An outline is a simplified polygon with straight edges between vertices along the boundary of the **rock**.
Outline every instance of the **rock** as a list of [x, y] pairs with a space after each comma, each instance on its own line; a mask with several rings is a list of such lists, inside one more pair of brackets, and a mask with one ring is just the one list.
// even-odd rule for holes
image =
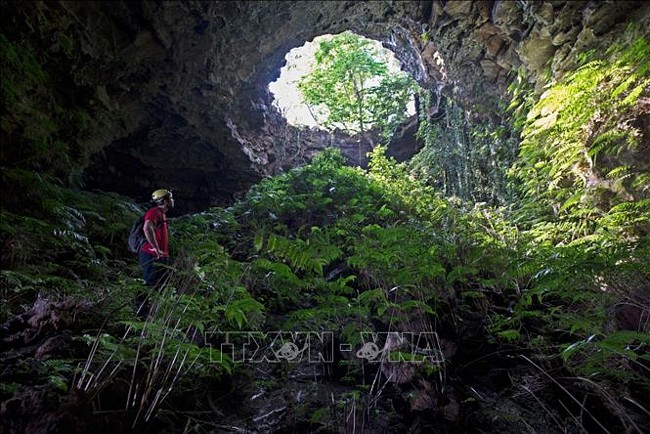
[[[630, 22], [647, 20], [650, 3], [642, 1], [608, 2], [539, 2], [481, 1], [424, 2], [414, 1], [355, 1], [291, 2], [220, 1], [191, 3], [165, 2], [6, 2], [3, 13], [3, 36], [23, 53], [31, 53], [44, 74], [38, 86], [26, 81], [23, 102], [3, 114], [2, 142], [11, 144], [3, 154], [2, 166], [33, 164], [25, 169], [47, 172], [61, 179], [81, 179], [85, 188], [114, 191], [144, 202], [153, 188], [174, 188], [179, 212], [205, 209], [209, 204], [224, 205], [262, 178], [304, 163], [329, 144], [345, 148], [352, 164], [365, 165], [365, 154], [352, 149], [358, 140], [311, 129], [296, 130], [274, 109], [267, 85], [278, 77], [286, 52], [319, 35], [350, 30], [378, 40], [391, 49], [423, 87], [484, 108], [488, 117], [498, 113], [499, 101], [506, 97], [509, 72], [520, 67], [538, 88], [545, 83], [544, 69], [551, 64], [554, 79], [574, 67], [577, 54], [586, 50], [604, 50]], [[55, 123], [46, 139], [66, 144], [67, 154], [58, 167], [51, 158], [26, 164], [20, 149], [29, 149], [29, 128], [36, 114]], [[410, 132], [394, 154], [406, 159], [419, 148]], [[26, 79], [21, 67], [9, 75], [14, 80]]]

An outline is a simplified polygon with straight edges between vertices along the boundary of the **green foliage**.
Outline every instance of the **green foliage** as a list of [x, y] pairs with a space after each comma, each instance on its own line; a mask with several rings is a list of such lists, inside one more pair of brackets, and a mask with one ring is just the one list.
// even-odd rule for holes
[[265, 309], [261, 303], [249, 296], [244, 296], [244, 297], [233, 300], [227, 304], [225, 312], [225, 318], [230, 324], [235, 325], [240, 329], [242, 329], [261, 321], [258, 319], [256, 322], [255, 318], [261, 318], [263, 317]]
[[361, 270], [370, 287], [379, 286], [388, 290], [392, 287], [421, 288], [428, 288], [432, 286], [435, 279], [445, 274], [444, 268], [437, 260], [437, 249], [424, 241], [428, 238], [427, 234], [409, 225], [403, 225], [385, 228], [375, 224], [361, 228], [362, 237], [354, 247], [352, 254], [348, 259], [348, 264], [356, 269]]
[[291, 240], [271, 233], [265, 246], [268, 253], [288, 262], [294, 270], [319, 275], [323, 275], [323, 268], [341, 256], [341, 252], [338, 247], [330, 244], [328, 234], [323, 232], [317, 227], [312, 227], [312, 236], [306, 240], [296, 239]]
[[[2, 252], [3, 278], [0, 287], [4, 306], [2, 319], [6, 320], [23, 310], [38, 295], [62, 299], [72, 296], [86, 296], [89, 287], [113, 281], [127, 270], [123, 264], [114, 262], [126, 251], [125, 246], [128, 229], [135, 213], [135, 207], [118, 195], [74, 192], [59, 187], [47, 182], [42, 178], [28, 173], [26, 179], [37, 184], [36, 193], [47, 193], [34, 199], [41, 206], [33, 208], [31, 216], [2, 209], [0, 223], [0, 239], [4, 247]], [[105, 273], [105, 269], [117, 269], [116, 274]], [[30, 194], [24, 194], [26, 201], [30, 201]]]
[[299, 81], [298, 87], [308, 105], [312, 106], [312, 113], [317, 115], [318, 120], [328, 129], [340, 128], [349, 134], [363, 133], [374, 128], [379, 128], [384, 138], [389, 140], [395, 128], [405, 119], [407, 103], [414, 93], [416, 86], [415, 82], [408, 74], [402, 73], [394, 74], [389, 72], [386, 64], [379, 60], [379, 56], [370, 41], [351, 32], [345, 32], [334, 36], [329, 40], [321, 42], [319, 49], [315, 54], [316, 64], [312, 70]]
[[[142, 210], [119, 196], [73, 192], [47, 184], [48, 194], [37, 199], [43, 208], [32, 217], [3, 211], [3, 240], [14, 240], [1, 278], [6, 319], [21, 313], [40, 292], [63, 299], [73, 296], [91, 299], [105, 312], [79, 331], [73, 341], [86, 343], [86, 360], [78, 371], [70, 358], [55, 356], [36, 378], [59, 395], [72, 388], [82, 390], [99, 408], [114, 384], [128, 384], [119, 399], [129, 403], [129, 416], [135, 425], [153, 420], [168, 401], [190, 393], [194, 403], [210, 399], [211, 390], [196, 392], [198, 383], [236, 375], [248, 368], [213, 348], [197, 345], [197, 337], [207, 339], [229, 330], [298, 330], [331, 331], [356, 351], [365, 343], [362, 333], [410, 328], [462, 335], [472, 317], [474, 330], [499, 352], [537, 352], [541, 359], [555, 360], [571, 373], [600, 383], [617, 381], [629, 388], [644, 381], [632, 367], [644, 362], [645, 333], [611, 332], [609, 306], [650, 280], [644, 265], [650, 261], [648, 244], [628, 234], [647, 230], [648, 201], [624, 202], [611, 208], [590, 234], [556, 246], [510, 220], [510, 210], [446, 198], [425, 181], [411, 175], [409, 166], [387, 157], [382, 146], [372, 152], [369, 171], [346, 166], [340, 151], [326, 150], [310, 164], [261, 182], [242, 200], [227, 209], [213, 208], [203, 213], [171, 219], [172, 277], [161, 292], [150, 292], [151, 314], [145, 321], [135, 319], [131, 308], [135, 294], [145, 291], [132, 257], [122, 257], [129, 224]], [[414, 363], [419, 374], [442, 389], [449, 365], [423, 363], [425, 352], [391, 348], [391, 357]], [[339, 365], [349, 394], [362, 403], [372, 398], [363, 384], [364, 364], [351, 359]], [[22, 385], [8, 386], [7, 393], [19, 393]], [[44, 253], [49, 257], [47, 266], [35, 259]], [[91, 294], [101, 284], [101, 293]]]
[[[423, 122], [424, 152], [409, 164], [395, 162], [380, 145], [371, 152], [369, 170], [347, 167], [341, 152], [328, 148], [309, 164], [263, 181], [231, 207], [170, 219], [172, 253], [171, 276], [160, 292], [148, 290], [141, 281], [136, 259], [125, 251], [128, 227], [142, 209], [127, 199], [113, 194], [81, 192], [62, 187], [55, 175], [32, 170], [34, 161], [3, 170], [3, 181], [23, 190], [21, 202], [1, 208], [2, 266], [0, 280], [4, 323], [26, 312], [40, 296], [54, 301], [81, 300], [93, 307], [89, 314], [74, 312], [69, 353], [56, 353], [36, 362], [32, 356], [16, 369], [59, 397], [75, 389], [91, 400], [99, 414], [109, 400], [124, 403], [133, 426], [154, 420], [163, 404], [180, 395], [195, 404], [212, 400], [216, 392], [204, 385], [249, 369], [219, 352], [215, 335], [228, 330], [330, 330], [356, 351], [364, 342], [361, 334], [400, 330], [433, 331], [461, 348], [457, 355], [436, 346], [426, 349], [446, 355], [444, 363], [433, 366], [422, 363], [423, 353], [390, 348], [393, 357], [412, 362], [417, 375], [411, 383], [426, 382], [431, 399], [446, 403], [445, 386], [468, 372], [457, 366], [457, 356], [475, 367], [482, 361], [524, 370], [521, 359], [545, 364], [544, 375], [569, 374], [551, 378], [555, 385], [591, 402], [600, 396], [604, 408], [623, 408], [631, 414], [642, 410], [625, 406], [623, 396], [638, 400], [639, 391], [647, 393], [648, 331], [642, 315], [626, 330], [617, 322], [616, 309], [622, 305], [646, 310], [645, 289], [650, 281], [650, 203], [647, 194], [648, 169], [633, 158], [644, 150], [630, 121], [647, 84], [647, 43], [635, 39], [628, 49], [611, 52], [617, 61], [585, 59], [582, 67], [551, 87], [533, 106], [524, 127], [524, 144], [512, 173], [523, 189], [518, 203], [497, 207], [514, 198], [505, 185], [504, 168], [510, 164], [513, 135], [493, 124], [477, 124], [457, 106], [447, 105], [443, 123]], [[368, 371], [380, 375], [385, 367], [350, 359], [341, 363], [341, 388], [329, 417], [349, 411], [349, 405], [376, 406], [385, 398], [367, 383]], [[140, 293], [148, 294], [152, 312], [145, 321], [133, 317], [133, 298]], [[56, 126], [45, 121], [30, 131], [31, 140], [58, 130]], [[27, 387], [14, 378], [3, 385], [2, 393], [14, 396]], [[532, 97], [521, 84], [517, 106], [524, 113]], [[9, 59], [18, 58], [19, 48], [1, 40]], [[322, 425], [329, 418], [317, 410], [311, 423]], [[50, 143], [52, 152], [66, 152], [64, 144]], [[89, 123], [88, 115], [78, 112], [79, 124]], [[463, 405], [480, 400], [458, 397]], [[266, 386], [282, 387], [275, 377]], [[480, 370], [464, 379], [474, 382]], [[540, 402], [552, 399], [539, 393]]]
[[[547, 89], [536, 103], [529, 98], [519, 117], [531, 107], [523, 124], [522, 140], [519, 158], [510, 170], [511, 180], [520, 186], [522, 197], [511, 217], [520, 226], [521, 246], [507, 274], [516, 278], [516, 303], [508, 313], [496, 312], [490, 315], [490, 330], [498, 341], [521, 347], [532, 347], [546, 358], [560, 358], [565, 369], [577, 378], [587, 379], [588, 385], [573, 391], [578, 394], [602, 391], [612, 385], [622, 394], [637, 390], [647, 394], [650, 384], [637, 373], [646, 368], [643, 361], [648, 345], [643, 320], [624, 327], [636, 327], [637, 331], [616, 329], [622, 326], [611, 316], [618, 303], [642, 306], [648, 302], [642, 291], [650, 278], [647, 266], [650, 258], [647, 187], [648, 169], [641, 158], [643, 133], [632, 121], [638, 114], [638, 100], [647, 90], [649, 82], [647, 78], [649, 51], [647, 40], [636, 36], [624, 47], [612, 47], [606, 58], [594, 59], [593, 52], [584, 58], [581, 67]], [[633, 419], [626, 411], [616, 410], [616, 415], [625, 426]], [[617, 398], [602, 396], [613, 405], [623, 405]]]
[[531, 84], [526, 81], [524, 72], [520, 69], [514, 69], [509, 73], [513, 76], [508, 87], [508, 91], [511, 97], [511, 100], [505, 111], [511, 113], [513, 120], [512, 125], [516, 131], [521, 131], [526, 121], [527, 114], [532, 108], [535, 103], [535, 93]]
[[417, 136], [423, 143], [423, 147], [409, 164], [414, 175], [436, 188], [447, 196], [454, 196], [475, 202], [487, 202], [493, 205], [504, 204], [511, 200], [512, 194], [506, 183], [506, 172], [514, 160], [516, 148], [516, 136], [503, 126], [491, 121], [479, 120], [471, 113], [451, 101], [445, 101], [439, 109], [442, 113], [439, 119], [433, 119], [429, 114], [432, 110], [432, 95], [428, 92], [421, 92], [419, 113], [420, 121]]
[[650, 68], [650, 46], [645, 38], [636, 38], [630, 46], [610, 51], [608, 60], [592, 60], [547, 89], [529, 113], [523, 130], [520, 157], [511, 171], [514, 182], [518, 183], [531, 208], [528, 212], [538, 216], [552, 215], [556, 221], [554, 230], [546, 223], [538, 229], [549, 240], [575, 239], [593, 232], [598, 221], [618, 204], [647, 196], [644, 182], [647, 178], [647, 168], [640, 165], [631, 166], [623, 162], [643, 152], [640, 146], [640, 130], [631, 121], [636, 114], [637, 101], [647, 90], [650, 83], [646, 73]]
[[647, 334], [634, 331], [619, 331], [603, 336], [593, 335], [565, 346], [561, 353], [562, 358], [567, 365], [579, 375], [589, 378], [593, 381], [611, 382], [619, 384], [632, 384], [641, 386], [646, 392], [650, 390], [650, 385], [639, 370], [645, 365], [642, 363], [645, 351], [650, 345], [650, 339]]

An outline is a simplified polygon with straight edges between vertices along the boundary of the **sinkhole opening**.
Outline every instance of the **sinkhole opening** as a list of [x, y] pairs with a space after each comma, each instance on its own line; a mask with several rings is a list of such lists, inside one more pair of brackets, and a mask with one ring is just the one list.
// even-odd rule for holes
[[330, 131], [339, 130], [351, 135], [377, 129], [383, 137], [388, 138], [398, 125], [416, 113], [415, 95], [419, 86], [409, 74], [401, 70], [400, 63], [393, 52], [383, 47], [380, 42], [347, 31], [336, 35], [329, 34], [319, 36], [299, 47], [290, 50], [285, 56], [286, 62], [277, 80], [269, 84], [269, 90], [274, 98], [273, 104], [290, 125], [301, 128], [309, 127]]

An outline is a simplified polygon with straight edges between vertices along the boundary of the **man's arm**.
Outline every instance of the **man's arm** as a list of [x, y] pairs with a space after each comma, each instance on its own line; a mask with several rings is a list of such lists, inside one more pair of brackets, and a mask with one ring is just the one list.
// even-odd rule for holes
[[162, 254], [155, 236], [155, 223], [151, 220], [145, 220], [143, 230], [145, 236], [148, 242], [153, 246], [156, 256], [160, 257]]

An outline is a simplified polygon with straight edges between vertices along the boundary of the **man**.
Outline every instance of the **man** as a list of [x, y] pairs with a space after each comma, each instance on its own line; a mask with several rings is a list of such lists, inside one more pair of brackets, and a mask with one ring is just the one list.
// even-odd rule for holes
[[[147, 241], [142, 247], [139, 253], [139, 262], [142, 267], [144, 279], [148, 287], [158, 289], [165, 281], [167, 277], [166, 266], [169, 260], [168, 230], [167, 225], [166, 213], [174, 207], [174, 200], [171, 191], [164, 189], [160, 189], [153, 192], [151, 201], [153, 206], [145, 213], [143, 231]], [[136, 298], [136, 312], [139, 317], [146, 317], [148, 314], [148, 307], [146, 303], [146, 294], [139, 294]]]

